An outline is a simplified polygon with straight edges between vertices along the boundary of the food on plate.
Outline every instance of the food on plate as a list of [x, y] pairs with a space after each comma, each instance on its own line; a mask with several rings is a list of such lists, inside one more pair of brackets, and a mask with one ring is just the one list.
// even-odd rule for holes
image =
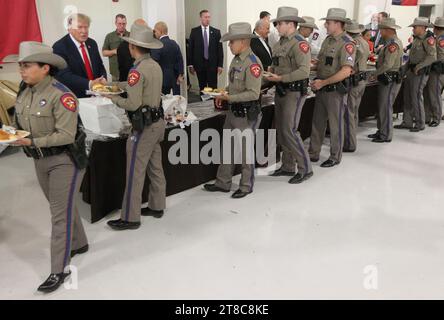
[[0, 130], [0, 141], [6, 141], [11, 139], [15, 137], [14, 136], [5, 131], [1, 129]]
[[102, 84], [97, 84], [93, 85], [92, 89], [94, 92], [107, 93], [116, 93], [121, 92], [120, 88], [116, 85], [110, 86], [106, 86]]
[[207, 87], [206, 87], [202, 90], [205, 92], [209, 93], [213, 92], [213, 88]]

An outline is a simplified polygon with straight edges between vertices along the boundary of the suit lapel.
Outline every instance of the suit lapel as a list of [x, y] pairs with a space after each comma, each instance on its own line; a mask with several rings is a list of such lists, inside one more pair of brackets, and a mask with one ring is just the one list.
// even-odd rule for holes
[[74, 57], [79, 67], [79, 70], [82, 70], [84, 74], [85, 77], [87, 77], [87, 75], [85, 67], [82, 56], [80, 54], [79, 49], [73, 41], [69, 35], [67, 37], [67, 42], [71, 49], [70, 51], [73, 52]]

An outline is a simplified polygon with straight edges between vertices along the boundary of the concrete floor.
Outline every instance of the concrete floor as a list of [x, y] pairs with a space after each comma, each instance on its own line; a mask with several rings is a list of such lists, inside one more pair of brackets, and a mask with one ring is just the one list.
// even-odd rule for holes
[[[393, 144], [370, 144], [365, 135], [374, 132], [375, 123], [369, 122], [359, 129], [359, 152], [345, 155], [341, 166], [331, 169], [323, 169], [316, 164], [314, 178], [300, 186], [289, 185], [286, 178], [270, 178], [258, 175], [254, 194], [243, 200], [232, 200], [225, 194], [215, 195], [204, 192], [199, 187], [167, 199], [168, 211], [162, 220], [143, 218], [143, 227], [136, 231], [118, 233], [108, 230], [105, 220], [93, 225], [84, 220], [91, 248], [89, 253], [75, 258], [72, 262], [78, 270], [78, 288], [74, 290], [63, 288], [47, 296], [36, 293], [36, 288], [49, 274], [49, 250], [50, 218], [47, 203], [37, 183], [32, 162], [19, 153], [0, 157], [0, 299], [269, 299], [392, 299], [396, 298], [444, 299], [444, 126], [413, 135], [406, 131], [396, 131]], [[83, 215], [88, 216], [88, 205], [78, 203]], [[324, 148], [322, 161], [329, 152]]]

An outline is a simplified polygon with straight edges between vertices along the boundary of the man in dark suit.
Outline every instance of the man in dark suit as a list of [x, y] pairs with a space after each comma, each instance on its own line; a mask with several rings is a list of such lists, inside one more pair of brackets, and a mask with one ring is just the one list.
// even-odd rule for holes
[[155, 37], [163, 43], [163, 48], [154, 50], [151, 51], [152, 58], [158, 62], [162, 69], [163, 77], [162, 94], [170, 94], [172, 89], [174, 95], [180, 95], [180, 85], [183, 81], [184, 68], [183, 57], [179, 46], [175, 41], [170, 39], [168, 35], [168, 26], [163, 22], [157, 22], [154, 28]]
[[68, 28], [69, 34], [56, 42], [53, 46], [54, 53], [64, 58], [68, 66], [65, 70], [60, 70], [55, 78], [71, 89], [78, 98], [82, 98], [86, 97], [86, 91], [91, 89], [95, 84], [99, 83], [106, 84], [107, 73], [102, 60], [97, 44], [94, 40], [89, 38], [89, 34], [90, 18], [83, 14], [73, 14], [68, 19]]
[[223, 71], [223, 62], [224, 56], [222, 44], [220, 41], [221, 37], [221, 31], [210, 26], [211, 16], [207, 9], [200, 12], [201, 26], [192, 29], [189, 40], [190, 60], [188, 61], [188, 65], [192, 74], [197, 74], [201, 91], [206, 87], [217, 88], [217, 78]]
[[259, 58], [263, 65], [264, 70], [268, 70], [268, 68], [272, 63], [272, 50], [268, 43], [268, 37], [270, 30], [270, 22], [264, 19], [265, 20], [259, 20], [256, 24], [255, 28], [254, 33], [259, 38], [253, 38], [251, 41], [251, 48], [256, 56]]

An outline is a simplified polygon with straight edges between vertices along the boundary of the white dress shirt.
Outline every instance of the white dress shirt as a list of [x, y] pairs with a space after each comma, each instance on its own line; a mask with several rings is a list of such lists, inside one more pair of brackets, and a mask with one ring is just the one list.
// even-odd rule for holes
[[207, 34], [208, 46], [210, 42], [209, 38], [210, 34], [210, 26], [205, 27], [202, 25], [201, 24], [202, 32], [202, 37], [204, 37], [204, 32], [206, 28]]
[[[81, 47], [81, 43], [76, 40], [71, 34], [69, 34], [71, 39], [77, 48], [81, 58], [84, 63], [85, 63], [83, 56]], [[85, 42], [84, 44], [86, 52], [87, 55], [90, 62], [91, 69], [92, 69], [92, 65], [91, 60], [89, 53], [88, 48]], [[91, 86], [92, 82], [90, 79], [89, 83], [89, 87], [91, 90]]]

